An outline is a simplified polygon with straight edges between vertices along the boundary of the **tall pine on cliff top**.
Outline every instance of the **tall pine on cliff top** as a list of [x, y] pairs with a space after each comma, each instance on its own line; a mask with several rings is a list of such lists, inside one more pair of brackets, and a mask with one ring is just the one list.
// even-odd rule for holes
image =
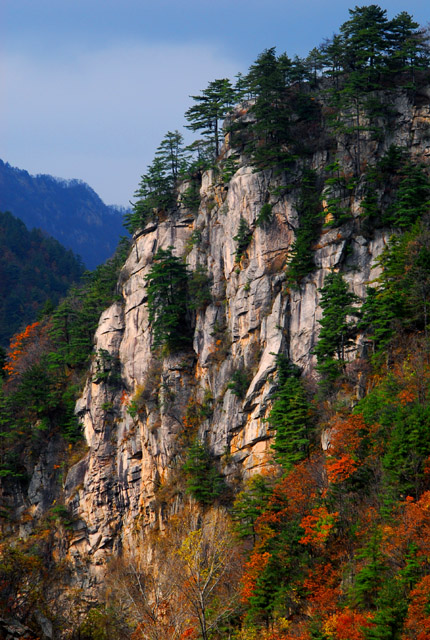
[[235, 92], [229, 79], [224, 78], [222, 79], [217, 79], [209, 83], [199, 96], [191, 96], [196, 103], [186, 111], [185, 116], [190, 124], [185, 126], [193, 131], [201, 131], [213, 145], [215, 156], [219, 156], [220, 144], [220, 122], [225, 116], [235, 100]]

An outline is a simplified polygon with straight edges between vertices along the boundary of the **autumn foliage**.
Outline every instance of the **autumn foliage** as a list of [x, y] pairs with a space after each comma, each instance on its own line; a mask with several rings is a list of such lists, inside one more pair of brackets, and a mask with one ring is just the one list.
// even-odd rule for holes
[[273, 638], [304, 640], [364, 640], [384, 638], [430, 640], [430, 440], [428, 404], [430, 400], [430, 365], [416, 342], [412, 341], [396, 354], [396, 359], [389, 371], [380, 371], [371, 377], [368, 393], [354, 409], [332, 412], [322, 423], [324, 451], [315, 443], [308, 458], [297, 463], [276, 482], [254, 522], [255, 544], [244, 569], [242, 581], [242, 600], [246, 607], [245, 620], [261, 625], [271, 624]]
[[40, 322], [34, 322], [26, 327], [23, 331], [15, 335], [11, 340], [6, 363], [3, 368], [7, 372], [8, 376], [12, 378], [18, 374], [20, 370], [20, 364], [24, 357], [29, 346], [34, 347], [34, 340], [40, 326]]

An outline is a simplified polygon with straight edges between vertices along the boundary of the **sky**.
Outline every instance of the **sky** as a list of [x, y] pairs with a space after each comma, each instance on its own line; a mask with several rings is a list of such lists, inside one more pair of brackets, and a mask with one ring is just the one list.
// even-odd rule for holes
[[[325, 39], [331, 37], [348, 18], [348, 8], [372, 3], [338, 0], [165, 0], [0, 0], [0, 159], [32, 174], [45, 173], [65, 179], [81, 179], [88, 183], [107, 204], [128, 205], [165, 132], [177, 129], [192, 139], [183, 114], [194, 103], [190, 95], [198, 95], [212, 80], [244, 73], [265, 48], [276, 47], [277, 52], [303, 56]], [[405, 9], [423, 26], [430, 20], [429, 0], [388, 1], [379, 3], [391, 18]]]

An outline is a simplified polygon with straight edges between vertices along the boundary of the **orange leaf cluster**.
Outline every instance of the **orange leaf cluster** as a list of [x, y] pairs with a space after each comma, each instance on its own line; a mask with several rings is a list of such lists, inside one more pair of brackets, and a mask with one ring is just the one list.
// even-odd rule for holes
[[321, 472], [319, 468], [321, 466], [320, 457], [314, 456], [310, 460], [306, 460], [296, 465], [285, 478], [284, 478], [276, 485], [270, 498], [265, 512], [256, 520], [256, 527], [258, 531], [260, 526], [266, 524], [276, 524], [281, 523], [284, 518], [293, 518], [299, 516], [303, 517], [307, 512], [310, 506], [317, 496], [318, 490], [318, 481], [320, 480]]
[[364, 630], [373, 627], [374, 625], [368, 615], [367, 616], [362, 613], [345, 608], [344, 610], [331, 616], [324, 626], [326, 632], [335, 636], [336, 640], [365, 640], [365, 634]]
[[337, 457], [346, 452], [352, 455], [357, 452], [363, 439], [363, 435], [368, 429], [361, 414], [351, 415], [346, 418], [338, 416], [334, 418], [330, 426], [330, 442], [329, 449], [330, 455]]
[[338, 484], [348, 479], [356, 470], [360, 465], [357, 459], [357, 454], [365, 433], [369, 430], [365, 423], [362, 414], [348, 416], [347, 418], [336, 416], [331, 423], [329, 432], [330, 440], [328, 448], [328, 456], [325, 463], [328, 481], [333, 484]]
[[401, 405], [404, 406], [410, 402], [414, 402], [417, 398], [415, 391], [406, 388], [401, 391], [398, 395], [398, 399], [399, 399]]
[[339, 582], [339, 578], [331, 563], [317, 565], [314, 569], [309, 571], [308, 575], [305, 579], [303, 585], [307, 592], [308, 590], [307, 600], [317, 612], [321, 616], [327, 615], [336, 609], [336, 603], [340, 593]]
[[33, 335], [40, 324], [39, 322], [35, 322], [35, 323], [28, 325], [23, 332], [17, 334], [11, 339], [8, 356], [7, 357], [8, 360], [4, 366], [4, 369], [11, 378], [17, 374], [17, 364], [24, 352], [26, 344]]
[[270, 552], [265, 552], [261, 553], [257, 551], [254, 551], [251, 556], [250, 560], [244, 565], [244, 573], [242, 578], [241, 601], [246, 604], [253, 595], [258, 578], [268, 563], [271, 556]]
[[428, 612], [430, 597], [430, 575], [426, 575], [411, 592], [410, 596], [411, 600], [408, 610], [408, 614], [404, 628], [404, 632], [402, 636], [402, 640], [430, 640], [430, 616]]
[[348, 453], [344, 453], [340, 458], [328, 458], [326, 462], [326, 466], [328, 482], [332, 484], [336, 484], [346, 481], [355, 471], [359, 465]]
[[185, 640], [195, 638], [197, 637], [196, 633], [196, 629], [193, 627], [189, 627], [191, 628], [186, 629], [181, 635], [179, 640]]
[[298, 541], [302, 544], [309, 544], [318, 547], [323, 547], [330, 533], [334, 527], [339, 516], [339, 512], [329, 513], [325, 506], [312, 508], [312, 513], [304, 517], [299, 525], [304, 529], [305, 535]]

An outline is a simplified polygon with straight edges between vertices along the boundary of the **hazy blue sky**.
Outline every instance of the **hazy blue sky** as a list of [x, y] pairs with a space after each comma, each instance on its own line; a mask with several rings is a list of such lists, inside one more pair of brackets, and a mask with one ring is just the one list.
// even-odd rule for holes
[[[59, 0], [0, 0], [0, 158], [31, 173], [46, 173], [65, 178], [80, 178], [89, 183], [107, 203], [127, 205], [161, 139], [168, 130], [183, 129], [183, 114], [192, 102], [188, 95], [199, 93], [212, 79], [233, 76], [240, 71], [244, 73], [263, 49], [276, 46], [278, 53], [304, 55], [326, 37], [330, 37], [348, 17], [348, 8], [369, 3], [338, 0]], [[430, 18], [428, 0], [389, 1], [379, 5], [387, 9], [389, 18], [406, 9], [424, 26]]]

